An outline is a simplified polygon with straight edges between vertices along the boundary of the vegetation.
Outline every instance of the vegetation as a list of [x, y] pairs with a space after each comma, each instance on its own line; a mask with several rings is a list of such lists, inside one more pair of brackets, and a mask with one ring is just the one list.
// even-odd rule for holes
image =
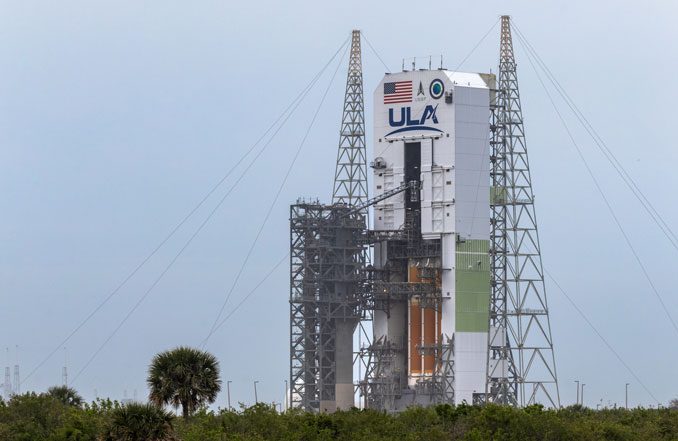
[[440, 405], [432, 408], [412, 408], [397, 415], [388, 415], [373, 411], [353, 410], [327, 415], [309, 414], [297, 411], [279, 413], [271, 406], [262, 403], [237, 411], [197, 409], [188, 419], [177, 418], [155, 406], [139, 404], [122, 405], [106, 400], [75, 406], [68, 405], [48, 394], [27, 393], [13, 398], [0, 406], [0, 441], [131, 441], [142, 440], [169, 441], [213, 441], [278, 440], [282, 441], [369, 440], [385, 441], [390, 440], [466, 440], [470, 441], [487, 440], [525, 441], [536, 440], [616, 440], [678, 440], [678, 409], [607, 409], [596, 411], [578, 406], [569, 407], [558, 411], [546, 410], [537, 405], [523, 410], [494, 406], [481, 407]]
[[[678, 440], [678, 399], [672, 400], [668, 407], [661, 409], [605, 409], [597, 411], [574, 405], [557, 411], [545, 409], [538, 405], [520, 409], [490, 405], [482, 407], [465, 405], [453, 406], [443, 405], [427, 408], [413, 407], [395, 416], [376, 411], [355, 409], [331, 414], [312, 414], [294, 410], [279, 414], [274, 407], [263, 403], [247, 408], [241, 405], [240, 411], [207, 409], [207, 404], [214, 402], [220, 386], [218, 362], [211, 354], [190, 348], [182, 347], [156, 355], [149, 368], [150, 404], [132, 403], [124, 405], [106, 399], [85, 404], [76, 390], [66, 387], [53, 387], [43, 394], [30, 393], [14, 396], [7, 402], [0, 399], [0, 441], [7, 441], [298, 441], [396, 441], [450, 441], [519, 441]], [[169, 404], [177, 408], [181, 405], [183, 418], [177, 418], [163, 407]]]
[[55, 386], [48, 389], [47, 394], [48, 395], [68, 406], [74, 406], [78, 407], [82, 405], [83, 401], [82, 397], [78, 394], [76, 390], [65, 385], [63, 386]]
[[179, 347], [175, 349], [157, 354], [153, 359], [150, 366], [147, 381], [150, 391], [149, 400], [159, 406], [168, 404], [177, 408], [181, 406], [184, 419], [188, 418], [194, 411], [200, 407], [214, 402], [221, 387], [221, 381], [219, 377], [219, 364], [216, 358], [210, 353], [187, 347]]
[[123, 407], [119, 407], [113, 410], [108, 426], [106, 428], [102, 438], [105, 441], [171, 441], [176, 439], [172, 425], [173, 415], [163, 409], [151, 404], [132, 403]]

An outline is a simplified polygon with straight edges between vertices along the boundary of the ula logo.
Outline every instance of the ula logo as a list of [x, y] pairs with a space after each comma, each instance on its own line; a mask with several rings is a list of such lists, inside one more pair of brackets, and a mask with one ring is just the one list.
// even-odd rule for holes
[[420, 117], [413, 117], [411, 107], [406, 107], [400, 108], [400, 116], [396, 119], [393, 108], [389, 108], [389, 125], [392, 127], [401, 127], [385, 135], [386, 136], [398, 133], [417, 130], [441, 132], [443, 131], [433, 127], [426, 126], [427, 121], [430, 120], [434, 124], [438, 124], [438, 120], [436, 114], [437, 106], [427, 105]]

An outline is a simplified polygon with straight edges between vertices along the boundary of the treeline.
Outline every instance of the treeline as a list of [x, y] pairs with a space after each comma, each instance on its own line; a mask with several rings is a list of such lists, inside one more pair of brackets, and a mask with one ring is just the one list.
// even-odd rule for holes
[[189, 418], [181, 418], [155, 405], [137, 404], [124, 405], [108, 400], [100, 400], [86, 405], [72, 389], [54, 388], [43, 394], [29, 393], [13, 397], [7, 402], [0, 402], [0, 441], [177, 441], [266, 440], [356, 440], [517, 440], [678, 440], [678, 409], [606, 409], [598, 411], [575, 406], [556, 411], [543, 409], [539, 406], [517, 409], [489, 405], [484, 407], [441, 405], [429, 408], [412, 408], [396, 415], [358, 409], [330, 414], [313, 414], [294, 411], [279, 413], [271, 406], [262, 404], [236, 411], [196, 409]]
[[[260, 440], [305, 441], [343, 440], [347, 441], [386, 440], [508, 440], [522, 441], [539, 440], [678, 440], [678, 401], [673, 400], [669, 409], [620, 409], [595, 411], [577, 406], [555, 411], [536, 406], [520, 409], [490, 405], [482, 407], [441, 405], [427, 408], [414, 407], [395, 415], [369, 410], [355, 410], [326, 414], [305, 413], [297, 410], [278, 413], [274, 407], [262, 403], [235, 411], [229, 410], [209, 411], [208, 406], [214, 402], [221, 388], [218, 360], [210, 353], [191, 347], [179, 347], [157, 354], [151, 361], [148, 371], [149, 404], [131, 403], [125, 405], [109, 400], [100, 400], [87, 404], [74, 389], [63, 386], [54, 387], [42, 394], [30, 393], [14, 396], [6, 403], [0, 399], [0, 441], [231, 441]], [[167, 411], [171, 407], [181, 410], [181, 417]]]

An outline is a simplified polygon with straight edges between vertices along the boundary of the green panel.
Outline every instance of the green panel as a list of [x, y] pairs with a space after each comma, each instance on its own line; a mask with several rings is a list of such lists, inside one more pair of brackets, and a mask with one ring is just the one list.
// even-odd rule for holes
[[455, 263], [456, 271], [469, 271], [474, 272], [483, 271], [489, 273], [490, 269], [489, 246], [489, 241], [485, 240], [467, 240], [463, 242], [457, 242], [456, 246]]
[[455, 279], [456, 300], [455, 302], [456, 332], [488, 332], [488, 318], [490, 295], [490, 275], [489, 240], [467, 240], [457, 243]]
[[491, 205], [501, 205], [506, 204], [507, 200], [507, 189], [504, 187], [499, 187], [491, 186], [490, 189], [490, 201]]
[[455, 303], [456, 315], [456, 330], [462, 332], [487, 332], [488, 328], [488, 317], [490, 294], [489, 290], [490, 286], [490, 273], [485, 271], [480, 272], [462, 271], [456, 271], [456, 299]]

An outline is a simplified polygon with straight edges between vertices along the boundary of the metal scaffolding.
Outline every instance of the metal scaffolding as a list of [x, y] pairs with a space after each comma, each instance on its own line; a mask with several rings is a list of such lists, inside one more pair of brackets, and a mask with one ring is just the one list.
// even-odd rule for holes
[[4, 378], [3, 389], [4, 399], [9, 400], [13, 394], [13, 391], [11, 379], [11, 371], [9, 366], [5, 366]]
[[485, 398], [488, 402], [522, 406], [540, 403], [557, 408], [560, 404], [554, 353], [546, 295], [537, 224], [518, 84], [509, 17], [502, 15], [498, 88], [492, 114], [492, 156], [491, 241], [492, 287], [489, 319], [487, 384]]
[[354, 406], [353, 361], [353, 334], [361, 319], [369, 318], [369, 299], [362, 285], [364, 270], [369, 259], [365, 236], [368, 227], [367, 218], [368, 205], [366, 147], [360, 31], [354, 29], [352, 36], [333, 192], [333, 205], [321, 205], [317, 203], [299, 203], [291, 207], [291, 280], [290, 313], [291, 327], [290, 404], [308, 411], [328, 411]]
[[369, 360], [364, 379], [360, 382], [361, 393], [366, 399], [366, 407], [373, 409], [386, 410], [394, 408], [395, 400], [400, 394], [403, 387], [402, 378], [397, 369], [397, 364], [396, 360], [399, 353], [406, 350], [405, 340], [397, 342], [388, 340], [384, 338], [380, 338], [368, 346], [361, 348], [361, 355]]
[[[386, 250], [387, 259], [380, 268], [369, 267], [367, 274], [367, 289], [371, 294], [373, 311], [382, 311], [389, 315], [396, 308], [406, 308], [413, 299], [422, 308], [439, 312], [442, 304], [442, 294], [439, 281], [440, 277], [442, 252], [439, 239], [422, 239], [419, 221], [421, 216], [417, 210], [406, 214], [406, 220], [402, 231], [370, 231], [368, 235], [371, 242]], [[401, 361], [406, 360], [409, 348], [406, 337], [396, 341], [385, 337], [379, 338], [364, 350], [370, 360], [369, 367], [361, 384], [361, 393], [365, 396], [368, 407], [389, 412], [400, 410], [396, 402], [403, 399], [405, 393], [411, 393], [411, 404], [425, 403], [429, 404], [454, 403], [454, 345], [452, 340], [443, 341], [443, 335], [437, 335], [437, 343], [429, 346], [417, 345], [418, 354], [434, 356], [434, 369], [430, 376], [419, 378], [413, 388], [407, 391], [407, 371]], [[410, 265], [416, 267], [417, 282], [406, 282]], [[409, 198], [416, 198], [418, 194], [418, 185], [410, 184]]]
[[322, 205], [317, 202], [308, 203], [300, 201], [290, 211], [291, 234], [290, 319], [290, 392], [289, 401], [293, 407], [299, 407], [307, 411], [335, 411], [338, 402], [353, 401], [352, 363], [353, 359], [352, 342], [353, 332], [361, 317], [360, 294], [362, 287], [364, 217], [360, 213], [352, 212], [344, 205]]
[[350, 206], [359, 206], [366, 202], [368, 196], [367, 185], [367, 171], [363, 87], [361, 53], [361, 36], [359, 30], [353, 30], [345, 94], [338, 152], [336, 166], [333, 193], [333, 202], [346, 204]]

